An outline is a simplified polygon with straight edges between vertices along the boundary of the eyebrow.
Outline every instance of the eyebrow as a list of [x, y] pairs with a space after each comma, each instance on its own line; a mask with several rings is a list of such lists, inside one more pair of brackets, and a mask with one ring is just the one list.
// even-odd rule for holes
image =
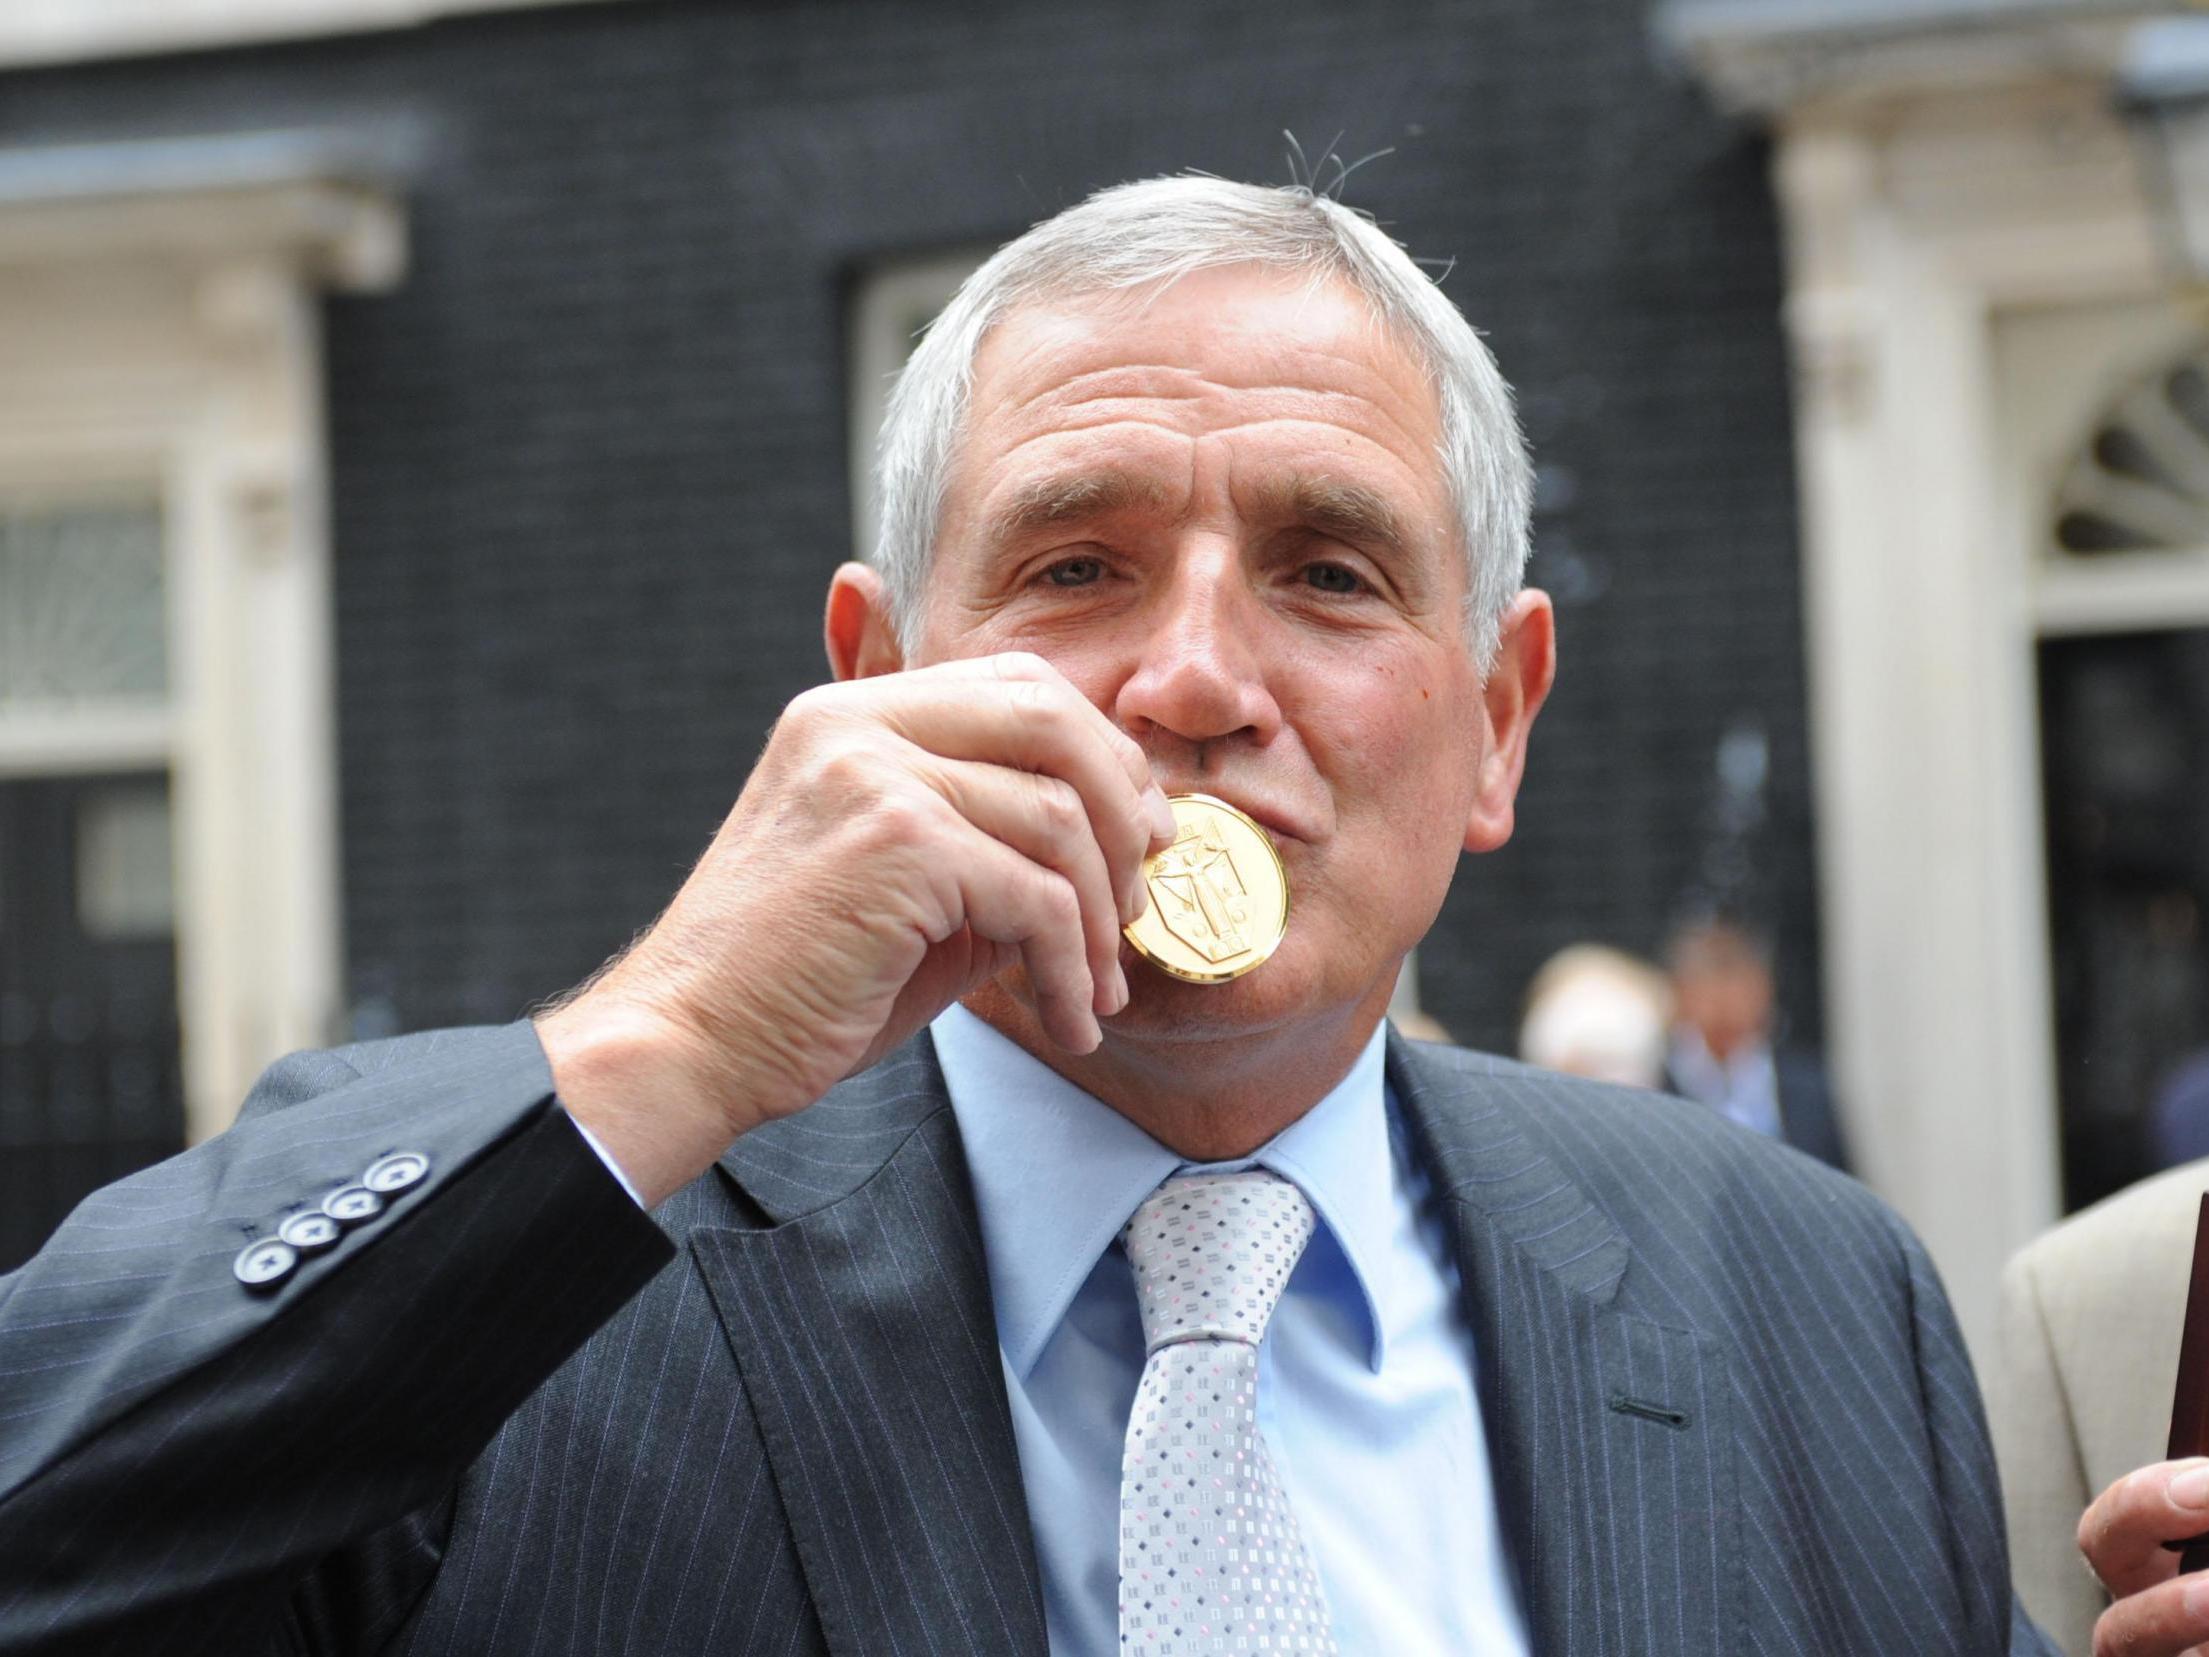
[[1384, 496], [1363, 486], [1299, 473], [1261, 483], [1251, 491], [1252, 503], [1264, 517], [1277, 522], [1301, 524], [1347, 544], [1398, 555], [1409, 553], [1415, 538], [1397, 510]]
[[1161, 482], [1124, 471], [1101, 471], [1045, 477], [1024, 484], [996, 517], [990, 528], [990, 538], [1001, 546], [1041, 531], [1141, 507], [1157, 509], [1172, 505], [1167, 488]]
[[[1294, 472], [1253, 486], [1249, 501], [1262, 518], [1277, 523], [1302, 525], [1335, 540], [1400, 557], [1409, 554], [1416, 540], [1399, 511], [1380, 493], [1361, 485]], [[1048, 476], [1023, 484], [990, 524], [989, 539], [999, 546], [1013, 544], [1033, 534], [1138, 508], [1163, 509], [1175, 504], [1171, 491], [1161, 481], [1119, 469]]]

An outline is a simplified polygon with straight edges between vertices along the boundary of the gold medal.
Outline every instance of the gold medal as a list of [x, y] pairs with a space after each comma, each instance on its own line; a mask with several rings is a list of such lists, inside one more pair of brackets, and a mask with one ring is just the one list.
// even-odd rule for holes
[[1284, 934], [1289, 908], [1288, 882], [1282, 862], [1266, 832], [1240, 810], [1206, 794], [1185, 794], [1168, 799], [1178, 827], [1174, 842], [1143, 865], [1149, 905], [1123, 932], [1137, 953], [1170, 975], [1194, 983], [1222, 984], [1255, 969], [1270, 957]]

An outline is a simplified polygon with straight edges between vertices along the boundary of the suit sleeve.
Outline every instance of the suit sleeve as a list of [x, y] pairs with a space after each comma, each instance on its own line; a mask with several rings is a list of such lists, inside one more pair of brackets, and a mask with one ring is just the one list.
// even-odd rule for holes
[[[295, 1055], [268, 1071], [230, 1132], [87, 1198], [34, 1259], [0, 1283], [0, 1649], [9, 1652], [251, 1652], [274, 1642], [293, 1586], [325, 1557], [432, 1512], [507, 1416], [673, 1255], [669, 1241], [626, 1195], [559, 1108], [532, 1028], [437, 1032], [341, 1053]], [[386, 1158], [410, 1152], [427, 1171], [266, 1284], [250, 1288], [234, 1270], [241, 1252]], [[433, 1548], [417, 1541], [422, 1587]]]
[[2084, 1653], [2091, 1649], [2093, 1625], [2106, 1601], [2082, 1566], [2074, 1539], [2079, 1519], [2092, 1498], [2028, 1251], [2010, 1262], [2003, 1275], [1999, 1323], [2000, 1372], [1988, 1390], [1994, 1439], [2005, 1488], [2013, 1570], [2021, 1600], [2066, 1650]]
[[1916, 1237], [1898, 1220], [1891, 1220], [1901, 1240], [1909, 1282], [1919, 1387], [1945, 1523], [1948, 1564], [1956, 1579], [1970, 1642], [1963, 1650], [2010, 1653], [2010, 1657], [2059, 1657], [2012, 1591], [1999, 1481], [1980, 1395], [1970, 1360], [1935, 1268]]

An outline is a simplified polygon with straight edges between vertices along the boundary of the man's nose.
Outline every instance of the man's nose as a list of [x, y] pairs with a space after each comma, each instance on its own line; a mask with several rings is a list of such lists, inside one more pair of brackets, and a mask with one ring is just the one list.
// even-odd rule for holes
[[1241, 733], [1262, 746], [1279, 731], [1282, 716], [1271, 687], [1272, 649], [1268, 641], [1271, 622], [1231, 546], [1185, 554], [1170, 585], [1160, 592], [1149, 613], [1134, 670], [1122, 684], [1113, 708], [1117, 722], [1139, 741], [1158, 733], [1201, 743]]

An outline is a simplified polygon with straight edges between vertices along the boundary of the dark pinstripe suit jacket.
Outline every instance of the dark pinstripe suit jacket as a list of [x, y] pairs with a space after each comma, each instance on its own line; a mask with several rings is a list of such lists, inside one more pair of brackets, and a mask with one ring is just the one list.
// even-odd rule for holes
[[[1042, 1653], [1043, 1613], [959, 1132], [925, 1038], [792, 1120], [754, 1134], [647, 1221], [558, 1113], [532, 1032], [521, 1026], [411, 1038], [286, 1060], [264, 1078], [232, 1133], [97, 1195], [0, 1292], [0, 1651], [159, 1653]], [[1577, 1654], [1973, 1654], [2041, 1648], [2012, 1614], [1998, 1492], [1975, 1388], [1944, 1298], [1915, 1240], [1862, 1188], [1679, 1101], [1584, 1085], [1490, 1059], [1394, 1043], [1390, 1078], [1449, 1199], [1500, 1505], [1538, 1651]], [[430, 1155], [430, 1180], [263, 1296], [230, 1274], [242, 1237], [399, 1147]]]

